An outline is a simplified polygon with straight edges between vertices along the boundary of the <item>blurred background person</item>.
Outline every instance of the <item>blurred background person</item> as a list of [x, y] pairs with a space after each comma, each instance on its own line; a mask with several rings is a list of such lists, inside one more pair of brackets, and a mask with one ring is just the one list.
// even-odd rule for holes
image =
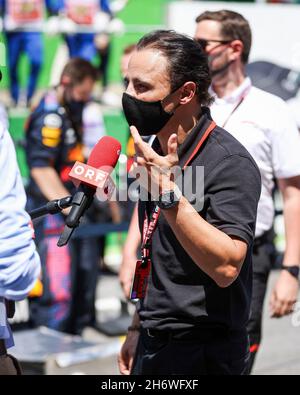
[[[118, 104], [118, 100], [116, 94], [109, 89], [108, 78], [108, 67], [111, 55], [111, 37], [112, 33], [124, 33], [124, 29], [123, 22], [115, 16], [128, 5], [128, 0], [115, 0], [109, 2], [109, 6], [111, 13], [111, 21], [107, 26], [107, 30], [100, 33], [96, 34], [95, 39], [95, 44], [97, 52], [99, 59], [99, 69], [102, 82], [102, 87], [101, 102], [106, 105], [110, 105], [115, 106]], [[129, 55], [131, 45], [126, 47]], [[122, 58], [125, 57], [123, 53]]]
[[212, 89], [216, 99], [211, 108], [212, 118], [221, 126], [227, 130], [246, 147], [255, 160], [261, 172], [263, 187], [258, 209], [255, 240], [253, 250], [253, 294], [250, 320], [248, 326], [251, 350], [251, 358], [249, 366], [249, 373], [252, 369], [256, 354], [260, 346], [262, 335], [262, 313], [268, 278], [272, 265], [272, 252], [269, 247], [272, 242], [273, 233], [274, 207], [273, 197], [274, 179], [276, 179], [284, 201], [284, 213], [287, 244], [281, 273], [271, 295], [270, 306], [271, 315], [278, 318], [292, 313], [299, 292], [300, 242], [300, 137], [295, 123], [286, 105], [280, 98], [253, 87], [250, 78], [246, 76], [245, 67], [248, 61], [252, 40], [251, 30], [248, 21], [241, 15], [232, 11], [223, 10], [215, 12], [205, 12], [196, 18], [195, 40], [199, 42], [208, 55], [212, 76]]
[[14, 105], [18, 105], [20, 97], [20, 88], [18, 72], [18, 67], [21, 55], [25, 53], [29, 59], [30, 69], [26, 93], [26, 105], [28, 106], [35, 92], [43, 61], [44, 51], [44, 45], [42, 35], [42, 31], [45, 18], [45, 13], [46, 9], [51, 14], [57, 12], [58, 9], [54, 0], [0, 0], [0, 14], [3, 21], [3, 29], [6, 36], [11, 96]]
[[[85, 162], [83, 139], [83, 112], [86, 104], [90, 102], [92, 92], [97, 76], [95, 68], [86, 60], [74, 58], [65, 66], [59, 86], [48, 91], [31, 115], [28, 121], [26, 131], [26, 150], [27, 160], [30, 171], [30, 180], [28, 190], [28, 210], [36, 208], [51, 200], [57, 199], [70, 195], [75, 191], [75, 187], [70, 181], [68, 175], [73, 165], [77, 161]], [[31, 300], [30, 306], [31, 322], [33, 326], [44, 325], [65, 332], [79, 334], [84, 327], [91, 324], [95, 317], [94, 304], [95, 292], [98, 276], [98, 248], [95, 238], [86, 239], [78, 241], [72, 240], [69, 246], [62, 248], [56, 246], [58, 236], [64, 225], [64, 215], [44, 217], [35, 223], [37, 244], [41, 255], [42, 263], [44, 292], [41, 296]]]
[[[104, 31], [108, 22], [112, 15], [109, 5], [109, 0], [60, 0], [61, 3], [59, 13], [67, 18], [62, 28], [65, 27], [70, 32], [65, 34], [65, 39], [69, 50], [70, 58], [79, 57], [87, 60], [91, 62], [97, 53], [95, 45], [95, 33], [100, 31]], [[79, 32], [81, 27], [89, 28], [95, 32], [91, 32], [85, 33], [83, 31]]]
[[7, 349], [14, 345], [11, 331], [6, 319], [14, 317], [14, 301], [18, 301], [24, 299], [34, 286], [40, 274], [40, 259], [37, 253], [33, 239], [33, 234], [29, 216], [25, 211], [26, 196], [17, 163], [15, 149], [11, 138], [6, 128], [0, 120], [0, 175], [2, 180], [2, 184], [0, 190], [0, 375], [13, 375], [22, 374], [18, 361], [7, 353]]
[[119, 0], [111, 2], [110, 0], [57, 0], [59, 5], [58, 13], [60, 17], [60, 25], [59, 29], [63, 34], [68, 50], [70, 57], [80, 57], [89, 61], [99, 64], [98, 69], [102, 84], [102, 92], [101, 99], [105, 105], [116, 105], [116, 95], [112, 92], [108, 90], [108, 66], [110, 58], [111, 48], [111, 33], [122, 30], [124, 24], [114, 16], [123, 9], [127, 4], [128, 0]]

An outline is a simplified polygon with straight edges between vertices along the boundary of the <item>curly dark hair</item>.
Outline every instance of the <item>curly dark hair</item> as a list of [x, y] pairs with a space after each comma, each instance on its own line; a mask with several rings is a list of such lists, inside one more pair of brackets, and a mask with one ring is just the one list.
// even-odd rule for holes
[[186, 82], [191, 81], [195, 83], [197, 87], [196, 94], [199, 100], [200, 104], [206, 106], [210, 105], [213, 100], [208, 90], [211, 83], [211, 77], [207, 57], [199, 43], [195, 42], [192, 38], [171, 30], [157, 30], [145, 35], [138, 43], [136, 47], [137, 51], [144, 49], [155, 49], [159, 51], [167, 58], [169, 66], [169, 74], [172, 91], [176, 90]]

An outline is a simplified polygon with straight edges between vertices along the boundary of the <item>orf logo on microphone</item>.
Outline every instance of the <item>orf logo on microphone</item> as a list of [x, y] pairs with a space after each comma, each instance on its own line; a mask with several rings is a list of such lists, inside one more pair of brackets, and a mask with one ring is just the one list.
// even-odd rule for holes
[[73, 182], [77, 187], [82, 183], [91, 187], [97, 188], [97, 194], [98, 198], [99, 191], [102, 191], [101, 195], [102, 199], [110, 199], [111, 196], [114, 190], [114, 184], [109, 174], [108, 169], [103, 170], [92, 167], [86, 164], [80, 162], [76, 162], [73, 167], [69, 175]]

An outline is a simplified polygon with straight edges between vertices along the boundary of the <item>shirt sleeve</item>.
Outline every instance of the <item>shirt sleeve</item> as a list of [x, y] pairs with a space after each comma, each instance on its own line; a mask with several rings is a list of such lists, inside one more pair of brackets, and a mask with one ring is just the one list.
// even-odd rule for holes
[[208, 192], [209, 200], [206, 220], [211, 224], [230, 236], [235, 236], [244, 240], [248, 245], [252, 244], [254, 238], [258, 203], [261, 191], [261, 179], [259, 171], [255, 164], [247, 156], [233, 155], [224, 159], [208, 176], [209, 181]]
[[8, 132], [2, 130], [0, 133], [0, 174], [1, 178], [0, 199], [0, 297], [12, 300], [20, 300], [25, 298], [33, 287], [40, 273], [40, 259], [35, 246], [32, 236], [32, 231], [28, 214], [25, 212], [26, 196], [17, 164], [13, 143]]
[[56, 113], [47, 113], [30, 120], [26, 135], [26, 152], [28, 165], [30, 169], [37, 167], [44, 167], [53, 166], [61, 150], [62, 138], [62, 118]]
[[5, 128], [6, 129], [8, 130], [9, 128], [9, 123], [8, 116], [7, 112], [5, 108], [1, 103], [0, 105], [0, 124], [2, 124]]
[[300, 175], [300, 135], [295, 121], [287, 105], [279, 99], [276, 108], [276, 118], [274, 121], [274, 129], [271, 133], [272, 155], [272, 161], [274, 172], [276, 178], [290, 178]]

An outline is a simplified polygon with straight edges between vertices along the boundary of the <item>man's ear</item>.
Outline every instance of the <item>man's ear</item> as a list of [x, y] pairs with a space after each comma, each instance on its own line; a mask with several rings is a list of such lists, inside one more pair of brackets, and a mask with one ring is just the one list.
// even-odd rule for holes
[[197, 86], [195, 82], [191, 81], [189, 81], [184, 84], [181, 90], [181, 95], [180, 104], [184, 105], [189, 103], [195, 96], [196, 94]]
[[243, 54], [244, 46], [243, 42], [239, 40], [235, 40], [230, 43], [230, 47], [232, 48], [232, 52], [230, 56], [232, 58], [229, 60], [233, 60], [234, 61], [240, 58], [241, 60]]

